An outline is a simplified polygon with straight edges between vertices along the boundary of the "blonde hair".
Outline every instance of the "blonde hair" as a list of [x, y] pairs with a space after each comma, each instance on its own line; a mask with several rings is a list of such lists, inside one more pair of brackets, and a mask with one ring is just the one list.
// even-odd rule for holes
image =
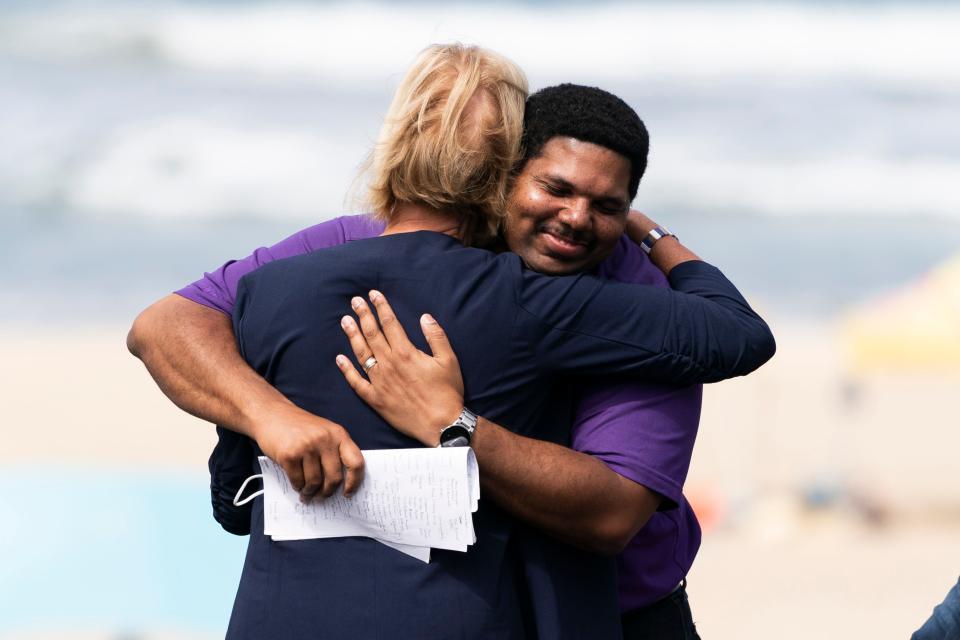
[[439, 210], [456, 213], [462, 221], [461, 230], [465, 243], [478, 242], [495, 235], [504, 214], [510, 173], [519, 155], [527, 86], [526, 77], [517, 65], [499, 54], [474, 46], [449, 44], [430, 46], [420, 54], [397, 90], [384, 122], [378, 141], [367, 162], [368, 186], [367, 200], [377, 217], [388, 222], [397, 203], [406, 202], [424, 204]]

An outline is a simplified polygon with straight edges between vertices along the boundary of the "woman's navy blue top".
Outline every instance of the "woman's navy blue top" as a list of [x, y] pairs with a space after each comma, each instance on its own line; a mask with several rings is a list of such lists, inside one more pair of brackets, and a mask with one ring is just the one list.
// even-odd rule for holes
[[[297, 406], [345, 426], [361, 449], [417, 447], [422, 445], [393, 429], [352, 392], [335, 365], [335, 355], [352, 353], [339, 319], [350, 311], [350, 299], [374, 289], [384, 293], [414, 344], [427, 351], [417, 319], [429, 311], [447, 332], [464, 374], [466, 407], [518, 433], [555, 440], [565, 438], [569, 423], [540, 421], [555, 377], [617, 375], [678, 384], [705, 383], [751, 372], [774, 354], [773, 335], [730, 282], [715, 268], [698, 260], [680, 264], [670, 274], [672, 289], [611, 282], [584, 274], [553, 278], [526, 269], [517, 256], [463, 247], [455, 238], [430, 231], [371, 238], [271, 263], [241, 279], [233, 325], [243, 358]], [[465, 553], [434, 551], [428, 565], [367, 538], [348, 538], [277, 542], [263, 535], [262, 500], [254, 502], [251, 538], [227, 636], [231, 639], [298, 638], [523, 638], [523, 607], [516, 589], [512, 518], [484, 500], [474, 518], [477, 542]]]

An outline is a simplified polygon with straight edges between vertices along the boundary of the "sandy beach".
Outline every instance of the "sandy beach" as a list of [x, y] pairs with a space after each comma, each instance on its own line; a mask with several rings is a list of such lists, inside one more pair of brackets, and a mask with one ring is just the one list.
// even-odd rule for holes
[[[851, 373], [834, 326], [775, 326], [780, 350], [775, 360], [754, 376], [710, 386], [687, 489], [705, 521], [704, 544], [690, 577], [689, 590], [695, 618], [704, 639], [906, 638], [926, 617], [960, 573], [960, 485], [956, 483], [955, 458], [960, 446], [960, 432], [950, 404], [960, 385], [957, 377]], [[213, 436], [212, 427], [177, 410], [153, 385], [142, 365], [125, 351], [124, 328], [68, 332], [7, 331], [0, 339], [6, 365], [0, 373], [0, 388], [4, 388], [4, 448], [8, 462], [39, 472], [45, 467], [78, 468], [96, 464], [121, 473], [155, 471], [202, 483]]]
[[952, 404], [960, 387], [960, 378], [950, 375], [857, 371], [850, 365], [836, 326], [775, 326], [780, 351], [772, 362], [754, 376], [710, 386], [705, 392], [704, 413], [687, 487], [694, 496], [707, 495], [721, 515], [706, 536], [690, 577], [689, 591], [696, 620], [704, 638], [778, 638], [786, 640], [841, 638], [906, 638], [926, 619], [960, 575], [960, 485], [956, 481], [956, 452], [960, 447], [960, 432]]
[[5, 364], [0, 373], [0, 388], [4, 388], [4, 403], [7, 408], [4, 433], [6, 453], [18, 463], [29, 465], [73, 465], [104, 464], [115, 470], [143, 471], [146, 467], [202, 475], [215, 435], [212, 426], [181, 411], [164, 397], [140, 362], [129, 354], [125, 345], [126, 327], [80, 331], [11, 332], [0, 337], [0, 348]]

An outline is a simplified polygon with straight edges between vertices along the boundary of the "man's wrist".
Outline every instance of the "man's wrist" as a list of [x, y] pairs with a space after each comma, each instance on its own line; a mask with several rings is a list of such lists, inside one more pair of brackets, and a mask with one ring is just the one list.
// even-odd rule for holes
[[258, 410], [257, 406], [253, 403], [248, 402], [245, 406], [238, 408], [239, 417], [237, 426], [235, 425], [237, 431], [246, 435], [254, 440], [258, 440], [261, 434], [260, 432], [263, 421], [260, 416], [265, 412]]
[[250, 398], [239, 408], [240, 416], [237, 430], [256, 441], [264, 435], [264, 430], [270, 428], [270, 424], [291, 410], [303, 411], [284, 398], [280, 400]]
[[477, 425], [472, 438], [471, 445], [475, 452], [482, 450], [488, 454], [498, 446], [497, 444], [499, 435], [497, 430], [502, 428], [479, 415], [477, 421]]

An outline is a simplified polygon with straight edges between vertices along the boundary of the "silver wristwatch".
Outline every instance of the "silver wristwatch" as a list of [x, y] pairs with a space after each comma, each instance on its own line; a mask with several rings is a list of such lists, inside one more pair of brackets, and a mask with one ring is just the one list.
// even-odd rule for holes
[[476, 414], [464, 407], [459, 416], [453, 423], [443, 428], [440, 433], [439, 442], [439, 447], [449, 447], [470, 446], [473, 435], [476, 429], [478, 419]]
[[666, 227], [659, 226], [651, 230], [647, 236], [640, 242], [640, 246], [646, 254], [650, 254], [655, 243], [664, 237], [671, 236], [676, 238], [676, 235], [669, 231]]

